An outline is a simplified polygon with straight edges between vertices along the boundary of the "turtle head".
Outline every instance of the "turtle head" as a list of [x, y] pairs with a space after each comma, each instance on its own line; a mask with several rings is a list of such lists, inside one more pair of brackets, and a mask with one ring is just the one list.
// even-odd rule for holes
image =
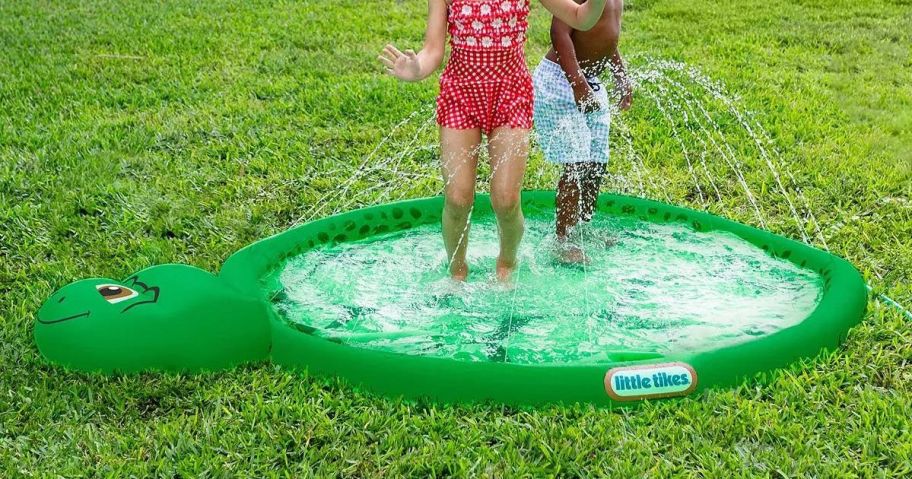
[[85, 279], [67, 285], [52, 295], [38, 311], [34, 328], [35, 339], [41, 353], [52, 362], [82, 371], [118, 371], [127, 372], [149, 370], [185, 371], [222, 369], [242, 362], [265, 359], [269, 349], [270, 337], [267, 310], [254, 292], [242, 293], [209, 272], [186, 265], [170, 264], [149, 268], [120, 281], [105, 278]]
[[[138, 276], [132, 276], [123, 282], [102, 278], [81, 280], [65, 286], [47, 300], [38, 312], [36, 329], [40, 330], [49, 326], [78, 320], [97, 328], [107, 327], [133, 309], [143, 306], [147, 309], [158, 302], [160, 291], [159, 286], [151, 286], [139, 280]], [[136, 310], [133, 315], [142, 315], [142, 310]]]

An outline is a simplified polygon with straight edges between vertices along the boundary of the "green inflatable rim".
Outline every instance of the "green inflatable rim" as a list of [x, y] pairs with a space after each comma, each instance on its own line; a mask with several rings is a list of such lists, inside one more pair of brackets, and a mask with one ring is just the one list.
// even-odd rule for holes
[[[219, 275], [186, 265], [169, 264], [149, 267], [121, 281], [105, 278], [81, 279], [62, 288], [47, 299], [36, 315], [34, 338], [41, 353], [49, 361], [74, 370], [107, 373], [130, 373], [150, 370], [180, 372], [224, 370], [243, 363], [265, 361], [322, 376], [337, 377], [352, 386], [392, 397], [427, 399], [444, 403], [489, 401], [517, 405], [579, 402], [603, 406], [636, 404], [640, 400], [690, 395], [705, 389], [733, 385], [838, 347], [850, 328], [862, 319], [867, 303], [867, 290], [859, 272], [847, 261], [799, 242], [709, 214], [644, 199], [606, 194], [598, 197], [598, 214], [629, 216], [657, 223], [683, 223], [698, 231], [721, 230], [731, 232], [777, 257], [818, 272], [824, 279], [824, 293], [814, 312], [795, 325], [741, 343], [692, 353], [660, 356], [631, 353], [612, 353], [604, 363], [523, 365], [500, 362], [473, 362], [402, 354], [348, 346], [313, 335], [278, 316], [270, 302], [280, 289], [276, 267], [292, 256], [328, 243], [345, 242], [441, 221], [442, 197], [409, 200], [343, 213], [308, 223], [245, 247], [227, 259]], [[522, 195], [523, 208], [554, 209], [554, 191], [529, 191]], [[488, 196], [478, 194], [473, 215], [492, 214]]]
[[[776, 256], [821, 273], [825, 281], [824, 294], [816, 309], [804, 320], [793, 326], [743, 343], [695, 353], [645, 359], [620, 355], [615, 361], [592, 365], [522, 365], [492, 362], [468, 362], [439, 358], [413, 356], [347, 346], [303, 333], [271, 311], [273, 362], [286, 367], [306, 370], [319, 375], [339, 377], [353, 385], [388, 396], [427, 398], [444, 402], [492, 401], [513, 404], [529, 404], [585, 402], [600, 405], [627, 403], [638, 400], [690, 394], [706, 388], [732, 386], [754, 376], [837, 347], [843, 341], [849, 329], [862, 319], [867, 303], [867, 292], [861, 275], [849, 262], [808, 245], [712, 215], [645, 199], [605, 194], [597, 200], [600, 214], [627, 215], [654, 222], [685, 222], [697, 231], [724, 230], [733, 233]], [[261, 291], [265, 302], [280, 288], [273, 267], [280, 261], [322, 244], [355, 240], [375, 234], [410, 228], [419, 224], [439, 222], [443, 198], [437, 197], [397, 202], [344, 213], [309, 223], [244, 248], [226, 261], [221, 275], [245, 290]], [[523, 193], [523, 207], [554, 207], [554, 192], [532, 191]], [[490, 203], [487, 195], [477, 195], [474, 214], [490, 214]], [[653, 374], [659, 378], [660, 386], [654, 385]]]

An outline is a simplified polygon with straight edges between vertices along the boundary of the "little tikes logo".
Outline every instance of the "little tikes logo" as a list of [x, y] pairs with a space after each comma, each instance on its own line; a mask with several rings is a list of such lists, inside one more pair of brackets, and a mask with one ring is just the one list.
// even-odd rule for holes
[[660, 398], [687, 395], [697, 387], [697, 376], [695, 371], [690, 365], [679, 362], [646, 365], [614, 368], [606, 373], [604, 383], [607, 394], [613, 399], [620, 401], [628, 401], [652, 398]]

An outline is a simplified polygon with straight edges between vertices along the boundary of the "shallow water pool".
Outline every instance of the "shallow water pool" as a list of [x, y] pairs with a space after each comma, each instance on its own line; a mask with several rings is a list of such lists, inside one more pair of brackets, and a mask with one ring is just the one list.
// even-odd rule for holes
[[823, 279], [816, 273], [770, 255], [727, 231], [696, 232], [686, 224], [658, 224], [627, 217], [597, 216], [576, 239], [591, 261], [586, 267], [569, 267], [556, 262], [552, 215], [528, 216], [520, 257], [521, 264], [509, 289], [492, 279], [497, 246], [496, 224], [491, 216], [473, 219], [469, 245], [470, 277], [467, 283], [455, 283], [448, 279], [439, 225], [426, 225], [403, 231], [310, 250], [288, 260], [278, 271], [283, 289], [274, 297], [273, 306], [286, 320], [311, 333], [357, 347], [472, 361], [501, 361], [524, 364], [585, 363], [647, 358], [740, 342], [796, 324], [813, 312], [823, 292]]

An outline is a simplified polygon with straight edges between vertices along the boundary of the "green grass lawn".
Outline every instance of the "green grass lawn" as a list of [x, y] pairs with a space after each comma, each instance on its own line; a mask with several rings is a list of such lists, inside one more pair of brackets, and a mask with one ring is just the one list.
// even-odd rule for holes
[[[320, 475], [427, 475], [675, 477], [907, 477], [912, 474], [912, 336], [904, 316], [873, 301], [864, 320], [837, 353], [772, 375], [766, 382], [618, 411], [577, 406], [527, 410], [494, 406], [446, 407], [389, 401], [263, 364], [224, 373], [192, 376], [148, 375], [108, 378], [66, 372], [43, 363], [31, 339], [32, 314], [53, 290], [75, 279], [92, 276], [121, 278], [153, 263], [183, 262], [214, 270], [238, 248], [297, 223], [347, 178], [397, 122], [434, 101], [436, 83], [402, 84], [381, 75], [375, 57], [386, 40], [417, 48], [423, 33], [423, 1], [310, 0], [225, 2], [45, 1], [0, 1], [0, 477], [243, 477]], [[912, 9], [909, 0], [839, 1], [783, 1], [627, 0], [622, 44], [633, 69], [648, 69], [655, 59], [682, 61], [719, 83], [768, 135], [782, 165], [795, 176], [785, 186], [797, 197], [799, 188], [822, 228], [821, 235], [792, 218], [770, 172], [729, 116], [717, 114], [763, 211], [757, 218], [731, 173], [710, 157], [722, 195], [701, 201], [687, 172], [683, 149], [699, 150], [692, 134], [673, 140], [673, 124], [665, 121], [645, 85], [623, 121], [655, 182], [642, 193], [708, 210], [800, 239], [803, 233], [853, 262], [875, 289], [907, 305], [912, 303]], [[424, 173], [389, 190], [377, 190], [367, 175], [352, 181], [352, 197], [334, 199], [317, 215], [389, 198], [436, 193], [434, 149], [424, 147], [402, 161], [403, 168]], [[546, 48], [548, 16], [536, 4], [527, 55], [534, 63]], [[528, 187], [550, 187], [554, 175], [535, 153]], [[398, 130], [397, 138], [417, 134], [421, 145], [433, 145], [433, 126], [419, 131], [418, 121]], [[634, 174], [620, 149], [611, 167], [622, 178]], [[385, 146], [381, 156], [405, 145], [402, 138]]]

